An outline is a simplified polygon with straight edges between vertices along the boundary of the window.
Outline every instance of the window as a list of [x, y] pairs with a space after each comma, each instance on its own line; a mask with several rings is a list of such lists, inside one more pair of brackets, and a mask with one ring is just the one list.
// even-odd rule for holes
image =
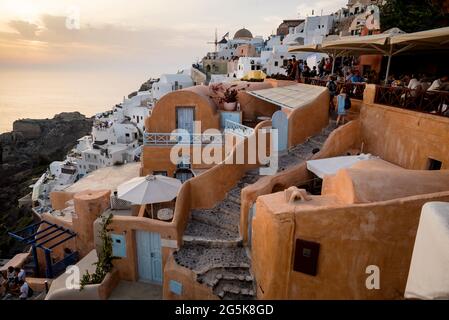
[[441, 170], [442, 164], [442, 162], [441, 161], [430, 158], [428, 158], [428, 170]]
[[274, 64], [275, 67], [278, 67], [279, 64], [278, 61], [275, 61]]
[[168, 176], [167, 171], [153, 171], [153, 175], [157, 175]]

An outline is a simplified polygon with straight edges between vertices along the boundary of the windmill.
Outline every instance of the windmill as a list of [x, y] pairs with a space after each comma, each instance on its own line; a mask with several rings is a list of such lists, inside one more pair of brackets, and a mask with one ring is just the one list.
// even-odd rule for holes
[[218, 42], [218, 32], [216, 27], [215, 32], [215, 41], [213, 42], [207, 42], [207, 44], [213, 44], [215, 45], [215, 49], [214, 52], [217, 52]]
[[[213, 52], [217, 52], [218, 46], [218, 45], [220, 42], [218, 40], [218, 32], [216, 28], [215, 30], [215, 41], [211, 42], [206, 42], [209, 44], [214, 44], [215, 48], [215, 51]], [[228, 32], [224, 35], [223, 35], [222, 39], [223, 39], [229, 36], [229, 32]]]

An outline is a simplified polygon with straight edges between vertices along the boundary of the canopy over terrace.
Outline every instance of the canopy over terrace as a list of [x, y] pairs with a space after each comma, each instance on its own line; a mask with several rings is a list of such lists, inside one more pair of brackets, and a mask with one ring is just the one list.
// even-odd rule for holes
[[322, 46], [322, 50], [340, 50], [348, 55], [358, 55], [381, 54], [388, 57], [387, 69], [385, 79], [387, 81], [389, 74], [392, 56], [408, 53], [413, 50], [414, 52], [418, 51], [423, 52], [449, 50], [449, 27], [442, 28], [407, 34], [387, 33], [358, 37], [345, 37], [333, 41], [323, 42]]
[[255, 97], [282, 107], [290, 109], [294, 109], [299, 108], [315, 100], [322, 93], [327, 90], [326, 88], [317, 86], [312, 86], [301, 84], [295, 84], [295, 85], [265, 89], [253, 91], [250, 91], [247, 93]]
[[348, 55], [349, 50], [345, 49], [335, 48], [336, 49], [323, 48], [321, 44], [310, 44], [308, 45], [299, 45], [290, 47], [288, 51], [293, 53], [297, 52], [324, 53], [332, 57], [333, 61], [332, 68], [332, 73], [334, 73], [335, 67], [335, 62], [336, 58], [341, 56]]

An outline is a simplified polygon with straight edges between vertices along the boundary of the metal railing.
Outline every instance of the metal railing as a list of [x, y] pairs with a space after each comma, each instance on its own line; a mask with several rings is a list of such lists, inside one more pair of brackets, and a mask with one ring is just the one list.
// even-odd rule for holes
[[79, 252], [75, 251], [61, 260], [56, 263], [53, 264], [51, 268], [52, 270], [52, 277], [57, 277], [64, 272], [65, 272], [66, 268], [71, 265], [75, 265], [78, 262], [79, 258]]
[[[344, 86], [346, 89], [346, 91], [350, 98], [359, 100], [363, 100], [363, 95], [366, 85], [365, 83], [340, 82], [336, 81], [337, 87], [337, 93], [339, 93]], [[307, 84], [325, 87], [327, 85], [328, 81], [329, 80], [325, 80], [317, 78], [304, 78], [304, 83]]]
[[236, 122], [226, 119], [225, 122], [225, 132], [228, 132], [237, 135], [245, 137], [250, 135], [254, 133], [254, 129], [252, 128]]
[[175, 133], [145, 133], [144, 138], [144, 145], [149, 146], [171, 146], [179, 144], [192, 145], [222, 145], [224, 140], [222, 134], [209, 134], [205, 133], [201, 134]]
[[441, 91], [432, 91], [412, 90], [405, 87], [376, 86], [375, 104], [376, 103], [411, 110], [439, 115], [449, 117], [449, 92]]

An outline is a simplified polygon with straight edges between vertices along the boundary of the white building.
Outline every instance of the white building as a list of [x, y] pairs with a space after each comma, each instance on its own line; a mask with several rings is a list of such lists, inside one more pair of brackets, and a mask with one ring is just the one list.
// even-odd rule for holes
[[142, 134], [145, 130], [145, 120], [150, 114], [153, 104], [153, 99], [152, 95], [150, 91], [140, 91], [134, 96], [130, 98], [124, 98], [124, 100], [121, 104], [116, 106], [114, 110], [115, 116], [116, 119], [120, 119], [122, 121], [128, 120], [136, 126]]
[[251, 71], [261, 70], [263, 69], [262, 58], [258, 57], [240, 57], [238, 61], [237, 69], [236, 73], [236, 77], [239, 79], [243, 78], [245, 75]]
[[295, 45], [302, 44], [306, 45], [311, 44], [321, 44], [325, 37], [331, 33], [335, 19], [334, 15], [325, 15], [323, 16], [317, 16], [307, 17], [303, 23], [294, 28], [293, 32], [290, 33], [284, 38], [283, 43], [287, 45]]
[[254, 47], [257, 54], [260, 54], [264, 47], [264, 40], [262, 36], [258, 36], [254, 37], [250, 31], [244, 28], [242, 28], [235, 33], [233, 39], [227, 39], [224, 37], [217, 45], [217, 52], [211, 52], [206, 55], [210, 59], [218, 59], [229, 60], [235, 56], [239, 56], [238, 52], [239, 47], [245, 45], [250, 45]]
[[184, 88], [190, 87], [194, 85], [193, 81], [190, 75], [183, 73], [178, 73], [176, 74], [163, 74], [157, 82], [153, 83], [152, 90], [152, 98], [156, 101], [163, 97], [164, 95], [173, 91], [180, 90]]

